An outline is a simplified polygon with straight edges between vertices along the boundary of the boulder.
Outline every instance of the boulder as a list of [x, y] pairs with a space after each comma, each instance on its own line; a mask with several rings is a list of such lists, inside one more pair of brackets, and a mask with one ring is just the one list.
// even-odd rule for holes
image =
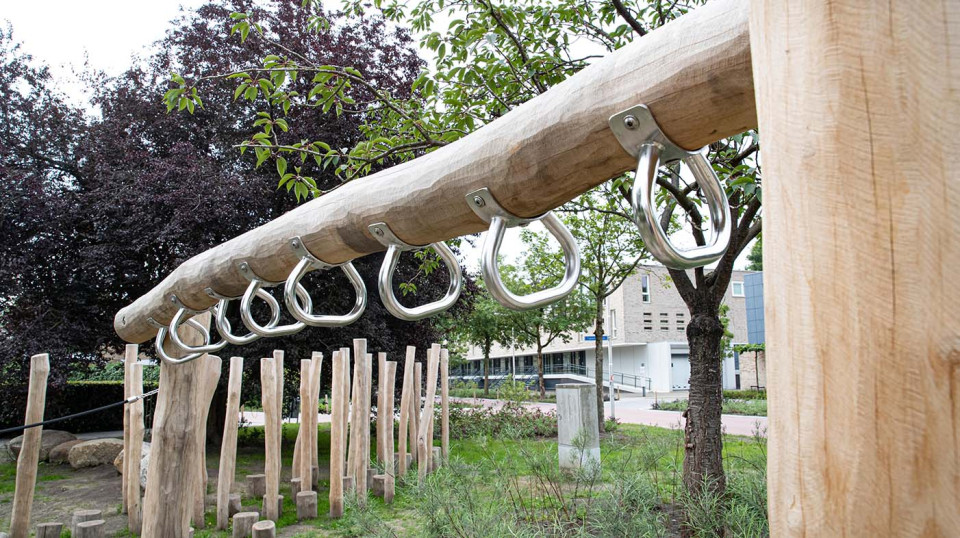
[[[151, 444], [145, 441], [142, 445], [140, 471], [140, 479], [141, 487], [145, 489], [146, 481], [146, 474], [149, 463], [149, 459]], [[122, 449], [113, 462], [114, 466], [119, 473], [123, 474], [123, 467], [124, 453]]]
[[[49, 430], [43, 429], [41, 436], [40, 462], [48, 459], [50, 451], [57, 446], [68, 441], [75, 440], [75, 436], [69, 432], [57, 430]], [[23, 437], [22, 435], [13, 439], [8, 443], [7, 447], [14, 459], [17, 458], [22, 447]]]
[[73, 446], [69, 451], [68, 458], [70, 465], [75, 468], [93, 467], [112, 463], [118, 454], [123, 448], [123, 442], [121, 439], [105, 438], [107, 439], [96, 439], [82, 442]]
[[50, 450], [48, 459], [50, 463], [64, 464], [69, 462], [69, 450], [74, 446], [83, 442], [82, 440], [76, 439], [59, 444]]

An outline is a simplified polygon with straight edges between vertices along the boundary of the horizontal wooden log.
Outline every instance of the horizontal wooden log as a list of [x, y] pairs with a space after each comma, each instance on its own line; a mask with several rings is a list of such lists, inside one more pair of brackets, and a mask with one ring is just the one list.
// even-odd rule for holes
[[283, 281], [297, 262], [288, 240], [299, 234], [312, 254], [330, 263], [344, 262], [385, 249], [368, 231], [369, 224], [385, 221], [396, 235], [410, 244], [425, 244], [483, 231], [488, 226], [472, 212], [463, 197], [471, 191], [487, 186], [504, 208], [519, 216], [536, 216], [635, 166], [608, 128], [608, 117], [639, 103], [647, 104], [666, 133], [678, 144], [692, 149], [757, 126], [747, 20], [747, 1], [717, 0], [631, 43], [467, 137], [424, 156], [359, 180], [303, 205], [273, 221], [186, 261], [157, 286], [115, 315], [115, 330], [126, 341], [140, 343], [156, 335], [147, 317], [167, 323], [177, 311], [169, 296], [173, 293], [192, 308], [205, 309], [216, 302], [203, 291], [208, 287], [225, 296], [240, 296], [249, 282], [238, 272], [237, 263], [247, 261], [256, 275], [271, 281]]

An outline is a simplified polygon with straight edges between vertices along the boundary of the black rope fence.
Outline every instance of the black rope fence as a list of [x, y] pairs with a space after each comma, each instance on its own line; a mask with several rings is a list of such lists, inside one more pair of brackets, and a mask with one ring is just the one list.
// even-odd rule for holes
[[0, 430], [0, 437], [12, 433], [17, 433], [30, 428], [39, 427], [64, 421], [75, 418], [100, 412], [109, 409], [127, 404], [131, 404], [143, 399], [156, 395], [160, 389], [154, 389], [154, 390], [113, 403], [96, 408], [79, 412], [73, 414], [34, 423]]

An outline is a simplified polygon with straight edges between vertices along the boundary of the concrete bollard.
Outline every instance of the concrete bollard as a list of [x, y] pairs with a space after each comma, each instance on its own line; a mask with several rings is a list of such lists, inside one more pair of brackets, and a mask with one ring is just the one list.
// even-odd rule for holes
[[36, 538], [60, 538], [63, 525], [60, 523], [55, 523], [51, 522], [49, 523], [42, 523], [37, 525], [35, 534]]
[[269, 520], [255, 522], [252, 527], [252, 538], [276, 538], [276, 527], [274, 522]]
[[251, 536], [253, 526], [259, 519], [259, 512], [241, 512], [234, 515], [232, 519], [233, 525], [233, 529], [232, 538], [247, 538]]
[[314, 491], [305, 491], [297, 494], [296, 499], [297, 520], [301, 521], [305, 519], [314, 519], [318, 517], [318, 508], [317, 493]]
[[559, 464], [562, 469], [587, 469], [599, 473], [600, 459], [599, 431], [596, 398], [596, 386], [591, 384], [559, 384], [556, 388], [558, 419]]
[[248, 496], [254, 499], [260, 499], [266, 494], [266, 474], [255, 474], [246, 476], [247, 488]]
[[80, 523], [102, 519], [102, 510], [90, 510], [76, 510], [73, 514], [70, 528], [72, 537], [77, 535], [77, 527]]
[[72, 538], [105, 538], [105, 520], [101, 519], [91, 520], [78, 523], [76, 526], [76, 532], [72, 534]]

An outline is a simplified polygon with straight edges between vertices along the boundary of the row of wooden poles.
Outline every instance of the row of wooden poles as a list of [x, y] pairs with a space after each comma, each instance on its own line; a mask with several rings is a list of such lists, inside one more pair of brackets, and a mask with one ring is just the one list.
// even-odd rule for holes
[[[406, 347], [399, 417], [399, 440], [394, 440], [396, 361], [388, 361], [386, 353], [377, 353], [378, 379], [375, 464], [370, 461], [370, 431], [373, 361], [365, 339], [355, 339], [352, 380], [350, 369], [351, 350], [345, 346], [332, 354], [329, 516], [335, 518], [343, 516], [345, 497], [352, 494], [362, 507], [371, 489], [387, 503], [394, 501], [396, 477], [403, 477], [415, 462], [420, 480], [449, 457], [448, 351], [435, 343], [428, 351], [424, 399], [422, 363], [415, 362], [416, 347]], [[146, 536], [183, 536], [204, 525], [207, 478], [205, 446], [207, 414], [221, 374], [221, 358], [207, 354], [196, 360], [192, 402], [178, 401], [170, 374], [187, 365], [161, 366], [160, 390], [154, 417], [154, 445], [151, 455], [145, 498], [141, 500], [139, 479], [144, 432], [144, 411], [142, 398], [124, 406], [124, 450], [122, 480], [122, 511], [127, 514], [129, 531]], [[272, 536], [283, 503], [280, 494], [284, 352], [276, 349], [272, 357], [261, 359], [261, 394], [264, 417], [265, 460], [264, 474], [249, 476], [262, 486], [262, 523], [257, 512], [239, 512], [240, 496], [231, 494], [235, 474], [243, 358], [231, 357], [224, 428], [219, 466], [217, 500], [217, 529], [226, 530], [233, 517], [235, 536]], [[300, 426], [294, 447], [291, 489], [296, 498], [298, 520], [316, 518], [319, 470], [318, 417], [323, 353], [314, 352], [310, 360], [300, 360]], [[18, 462], [10, 532], [12, 538], [28, 537], [43, 427], [27, 428]], [[49, 361], [48, 354], [32, 356], [25, 425], [43, 421]], [[197, 457], [184, 457], [185, 446], [162, 442], [178, 407], [193, 409], [188, 426]], [[143, 366], [138, 360], [138, 345], [130, 344], [125, 349], [124, 394], [127, 399], [143, 394]], [[441, 446], [433, 448], [435, 405], [439, 380], [441, 395]], [[182, 461], [197, 463], [194, 472], [162, 473], [163, 468]], [[179, 516], [163, 512], [177, 505], [184, 513]], [[190, 530], [169, 523], [178, 521], [191, 522]], [[102, 523], [88, 526], [100, 536]]]

